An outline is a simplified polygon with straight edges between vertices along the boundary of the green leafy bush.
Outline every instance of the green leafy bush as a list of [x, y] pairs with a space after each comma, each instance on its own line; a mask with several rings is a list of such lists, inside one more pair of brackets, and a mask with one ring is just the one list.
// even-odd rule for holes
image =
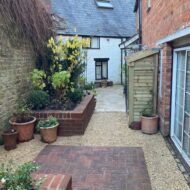
[[81, 101], [83, 97], [84, 94], [82, 89], [74, 89], [74, 90], [69, 92], [67, 95], [68, 99], [75, 103], [77, 103]]
[[43, 109], [47, 106], [48, 106], [50, 102], [50, 98], [48, 94], [45, 92], [41, 90], [35, 90], [33, 91], [29, 94], [29, 95], [27, 99], [27, 106], [28, 104], [30, 108], [34, 110], [39, 110]]
[[56, 118], [52, 116], [48, 117], [48, 118], [44, 120], [40, 120], [37, 125], [36, 128], [36, 129], [39, 133], [40, 129], [41, 128], [49, 128], [54, 126], [58, 124], [58, 122], [57, 118]]
[[[83, 39], [79, 41], [78, 37], [74, 37], [64, 42], [62, 39], [58, 40], [54, 40], [53, 38], [50, 38], [47, 45], [49, 53], [48, 64], [44, 65], [39, 65], [38, 69], [35, 69], [32, 73], [31, 79], [33, 84], [35, 88], [47, 91], [53, 101], [55, 98], [64, 104], [69, 101], [67, 95], [69, 92], [74, 92], [75, 94], [74, 89], [82, 88], [80, 83], [81, 81], [80, 79], [82, 74], [84, 71], [84, 53], [82, 47], [87, 46], [89, 42]], [[73, 96], [73, 93], [70, 95]]]
[[1, 165], [0, 170], [0, 174], [1, 186], [3, 187], [0, 187], [1, 190], [39, 190], [41, 182], [34, 181], [31, 176], [32, 173], [38, 169], [38, 166], [33, 162], [29, 162], [20, 166], [15, 169], [14, 165], [12, 163], [6, 164], [8, 165], [3, 164]]
[[95, 89], [95, 86], [93, 82], [85, 84], [84, 89], [85, 90], [91, 90]]
[[41, 90], [45, 88], [46, 86], [45, 82], [46, 76], [45, 72], [42, 70], [34, 69], [32, 73], [31, 74], [31, 80], [33, 84], [36, 89], [40, 89]]

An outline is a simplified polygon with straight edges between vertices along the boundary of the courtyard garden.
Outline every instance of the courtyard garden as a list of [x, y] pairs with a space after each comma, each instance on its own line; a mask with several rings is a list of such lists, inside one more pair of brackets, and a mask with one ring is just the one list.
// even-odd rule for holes
[[[189, 190], [187, 183], [188, 178], [180, 162], [174, 159], [175, 155], [170, 146], [158, 131], [157, 118], [156, 123], [156, 129], [149, 135], [145, 134], [138, 130], [132, 130], [129, 126], [130, 119], [127, 112], [123, 85], [115, 85], [107, 79], [93, 83], [88, 83], [85, 77], [85, 49], [92, 41], [75, 36], [68, 38], [56, 35], [55, 29], [59, 29], [61, 23], [66, 27], [58, 15], [53, 15], [49, 9], [41, 1], [35, 0], [29, 1], [21, 0], [11, 1], [3, 0], [0, 4], [0, 120], [0, 135], [1, 139], [0, 154], [0, 189], [7, 190], [84, 190]], [[137, 82], [141, 83], [145, 76], [140, 72], [141, 80], [137, 78]], [[152, 108], [144, 108], [153, 114]], [[103, 88], [94, 88], [102, 85]], [[177, 167], [182, 168], [182, 172]]]

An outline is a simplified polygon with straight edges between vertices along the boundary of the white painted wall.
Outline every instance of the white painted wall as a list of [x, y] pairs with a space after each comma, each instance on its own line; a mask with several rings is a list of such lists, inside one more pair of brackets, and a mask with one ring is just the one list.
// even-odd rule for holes
[[100, 49], [87, 49], [87, 81], [90, 82], [94, 82], [95, 80], [95, 63], [94, 58], [109, 58], [108, 65], [108, 80], [110, 80], [114, 82], [114, 84], [120, 84], [121, 82], [121, 50], [119, 46], [120, 42], [121, 44], [121, 39], [113, 38], [100, 38]]
[[[95, 63], [94, 59], [97, 58], [109, 58], [108, 65], [108, 80], [110, 80], [114, 82], [114, 84], [121, 84], [121, 50], [119, 46], [119, 45], [121, 42], [121, 38], [102, 38], [101, 36], [100, 41], [100, 49], [85, 49], [86, 52], [87, 50], [87, 65], [86, 67], [87, 69], [85, 73], [85, 77], [87, 78], [87, 82], [94, 82], [95, 80]], [[72, 37], [66, 36], [64, 36], [63, 39], [64, 40], [71, 38]]]

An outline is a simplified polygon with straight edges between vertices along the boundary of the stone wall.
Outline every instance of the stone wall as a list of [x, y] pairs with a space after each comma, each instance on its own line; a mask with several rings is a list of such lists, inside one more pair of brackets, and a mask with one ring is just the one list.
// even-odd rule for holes
[[25, 40], [20, 39], [18, 44], [18, 40], [10, 41], [8, 37], [3, 30], [0, 22], [0, 132], [6, 120], [16, 111], [16, 107], [18, 100], [24, 98], [27, 93], [30, 86], [29, 80], [29, 74], [35, 66], [35, 55], [29, 42]]

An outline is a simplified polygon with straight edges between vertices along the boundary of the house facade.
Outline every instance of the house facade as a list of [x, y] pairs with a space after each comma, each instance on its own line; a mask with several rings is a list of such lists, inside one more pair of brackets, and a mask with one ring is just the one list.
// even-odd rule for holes
[[190, 15], [189, 11], [190, 7], [190, 0], [177, 0], [173, 1], [159, 0], [136, 0], [135, 9], [137, 20], [137, 30], [139, 33], [142, 49], [152, 48], [156, 48], [160, 49], [160, 65], [158, 97], [158, 111], [160, 118], [160, 130], [164, 136], [170, 136], [175, 145], [185, 160], [190, 166]]
[[97, 81], [106, 80], [113, 81], [114, 84], [120, 84], [123, 82], [122, 71], [123, 64], [121, 50], [119, 45], [123, 41], [129, 38], [134, 35], [136, 31], [135, 14], [133, 11], [134, 7], [134, 0], [85, 0], [81, 1], [75, 0], [49, 0], [50, 6], [51, 4], [52, 13], [56, 15], [60, 18], [64, 18], [64, 27], [57, 28], [57, 35], [61, 36], [66, 39], [67, 38], [71, 38], [76, 35], [80, 38], [90, 38], [90, 43], [89, 47], [84, 49], [86, 57], [85, 62], [86, 67], [85, 72], [85, 76], [88, 82], [93, 82]]

